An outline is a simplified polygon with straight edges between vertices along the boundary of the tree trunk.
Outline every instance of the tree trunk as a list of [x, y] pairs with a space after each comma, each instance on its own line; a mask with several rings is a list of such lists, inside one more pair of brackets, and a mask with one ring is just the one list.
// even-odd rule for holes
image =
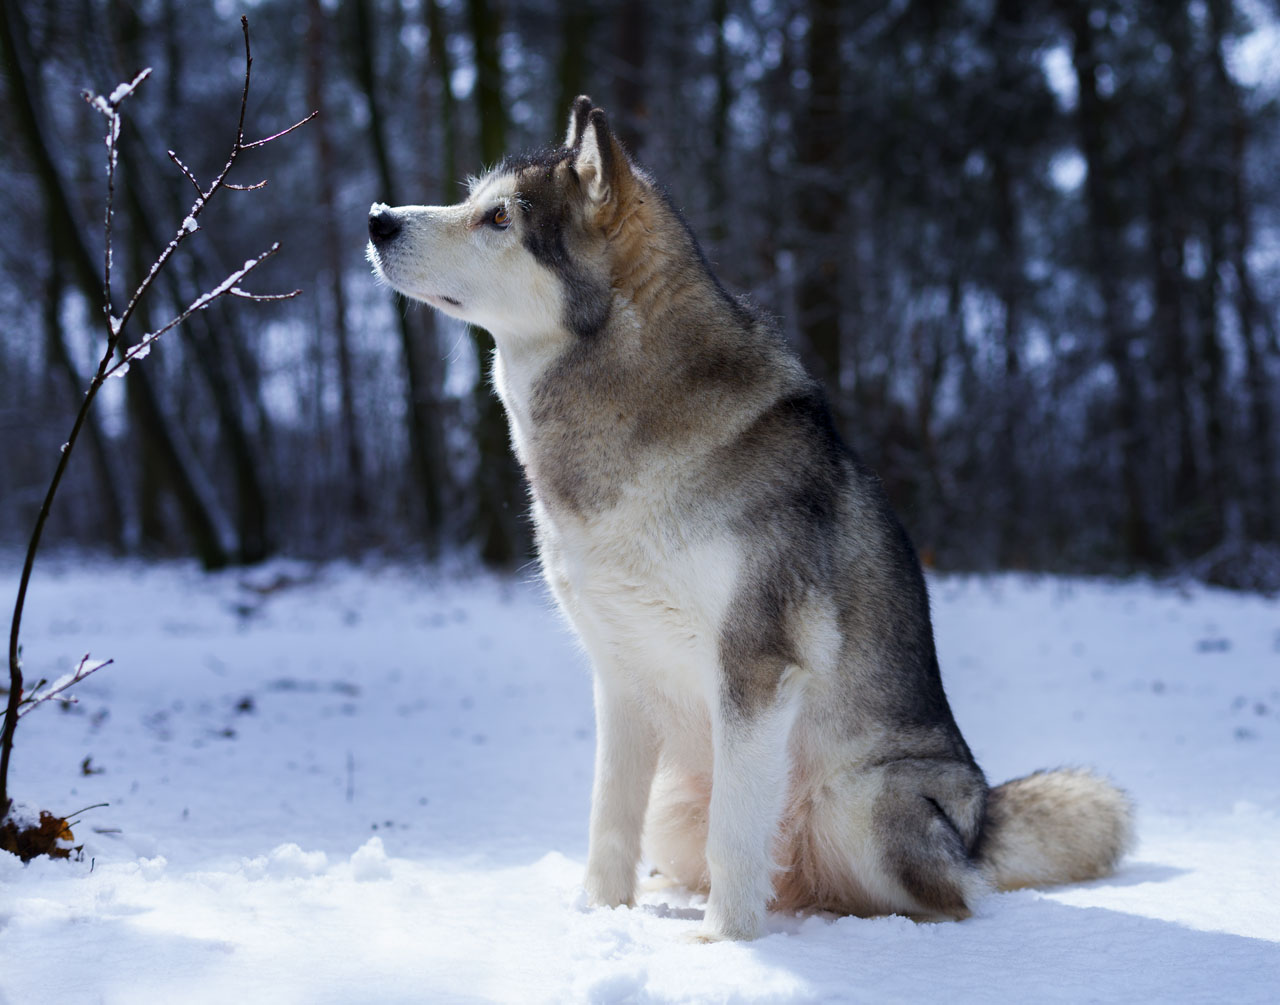
[[716, 95], [712, 118], [712, 130], [711, 159], [708, 165], [708, 184], [710, 192], [710, 227], [708, 238], [718, 260], [721, 256], [719, 252], [728, 238], [729, 207], [728, 202], [728, 178], [731, 167], [729, 132], [729, 119], [732, 97], [726, 24], [728, 13], [728, 0], [712, 0], [712, 18], [715, 29], [712, 72]]
[[308, 30], [307, 90], [309, 107], [322, 112], [311, 126], [317, 152], [316, 173], [317, 192], [322, 221], [333, 339], [338, 375], [340, 418], [340, 436], [345, 464], [346, 518], [362, 526], [368, 516], [368, 500], [365, 467], [355, 408], [355, 394], [347, 316], [342, 249], [346, 246], [338, 220], [333, 149], [327, 117], [324, 84], [327, 66], [326, 17], [318, 0], [307, 0]]
[[[424, 310], [408, 313], [396, 309], [405, 367], [409, 450], [421, 497], [423, 534], [429, 553], [434, 554], [439, 548], [443, 514], [444, 488], [447, 476], [443, 450], [443, 436], [438, 397], [434, 389], [441, 383], [433, 376], [432, 366], [439, 354], [426, 351], [426, 347], [435, 345], [434, 316]], [[386, 130], [375, 66], [376, 38], [368, 0], [354, 0], [351, 6], [355, 17], [354, 52], [358, 82], [365, 95], [370, 117], [369, 128], [384, 202], [398, 204], [399, 200], [386, 139]]]
[[[480, 362], [480, 378], [474, 395], [477, 417], [475, 434], [479, 457], [477, 468], [478, 492], [475, 531], [483, 561], [492, 566], [505, 567], [521, 561], [527, 555], [530, 544], [524, 519], [522, 475], [511, 451], [506, 417], [492, 389], [493, 355], [489, 348], [490, 337], [473, 328]], [[476, 64], [476, 96], [482, 164], [494, 166], [506, 152], [507, 114], [502, 94], [502, 73], [498, 45], [500, 22], [487, 0], [468, 0], [467, 6]]]
[[1226, 253], [1236, 278], [1235, 308], [1245, 352], [1247, 454], [1244, 465], [1248, 471], [1240, 497], [1246, 501], [1243, 530], [1256, 541], [1275, 541], [1280, 535], [1280, 494], [1277, 490], [1277, 460], [1273, 436], [1274, 420], [1268, 359], [1276, 350], [1275, 336], [1255, 289], [1247, 255], [1253, 240], [1245, 173], [1245, 155], [1249, 127], [1238, 89], [1227, 71], [1224, 38], [1231, 5], [1221, 0], [1211, 0], [1209, 5], [1213, 45], [1214, 77], [1229, 109], [1230, 147], [1229, 190], [1230, 210]]
[[[134, 536], [126, 524], [126, 515], [120, 497], [120, 491], [100, 424], [86, 420], [83, 434], [87, 443], [94, 472], [94, 510], [97, 516], [93, 532], [101, 535], [111, 550], [120, 553]], [[50, 263], [50, 279], [45, 295], [45, 332], [48, 357], [65, 379], [69, 401], [79, 404], [86, 391], [86, 379], [78, 371], [68, 350], [61, 321], [61, 310], [64, 288], [64, 281], [58, 252], [53, 250]]]
[[[167, 544], [163, 515], [162, 488], [171, 491], [178, 507], [181, 522], [206, 570], [227, 567], [235, 560], [234, 547], [227, 520], [218, 503], [215, 492], [177, 420], [167, 412], [153, 384], [147, 364], [133, 365], [125, 379], [131, 429], [143, 445], [140, 492], [146, 517], [144, 541], [160, 546]], [[137, 143], [126, 143], [126, 130], [121, 130], [121, 161], [133, 167], [118, 180], [116, 196], [126, 202], [132, 226], [127, 249], [133, 276], [144, 276], [160, 250], [146, 223], [150, 207], [140, 202], [137, 177], [143, 161]], [[132, 332], [126, 335], [127, 345], [138, 344], [144, 332], [156, 328], [150, 303], [143, 300], [134, 316]], [[203, 311], [188, 319], [185, 344], [193, 349], [201, 369], [208, 369], [198, 350], [202, 340], [195, 326], [206, 323]], [[189, 302], [195, 296], [178, 289], [170, 273], [159, 277], [169, 285], [170, 299], [175, 303]], [[125, 206], [117, 208], [117, 220], [123, 222]], [[117, 251], [117, 261], [126, 257]]]
[[1129, 344], [1131, 338], [1119, 283], [1122, 268], [1117, 256], [1122, 241], [1120, 213], [1112, 191], [1113, 175], [1106, 148], [1110, 123], [1096, 84], [1096, 71], [1099, 61], [1088, 4], [1067, 4], [1067, 14], [1073, 35], [1073, 61], [1078, 91], [1077, 123], [1082, 151], [1087, 164], [1086, 195], [1091, 263], [1103, 306], [1102, 328], [1103, 354], [1114, 373], [1118, 385], [1114, 399], [1115, 435], [1119, 438], [1121, 477], [1123, 490], [1122, 541], [1126, 560], [1140, 567], [1152, 567], [1157, 556], [1148, 518], [1140, 407], [1141, 389]]
[[649, 92], [647, 70], [648, 51], [653, 14], [646, 0], [622, 0], [616, 8], [614, 56], [616, 60], [615, 85], [618, 107], [611, 113], [611, 127], [628, 151], [635, 157], [642, 160], [648, 113]]
[[797, 300], [800, 332], [818, 376], [825, 384], [840, 426], [848, 416], [843, 400], [842, 373], [841, 260], [847, 246], [845, 192], [841, 179], [843, 140], [847, 130], [842, 111], [840, 84], [841, 3], [837, 0], [811, 0], [807, 5], [809, 24], [805, 47], [805, 67], [810, 81], [807, 99], [797, 118], [796, 149], [798, 181], [797, 210], [799, 226], [797, 263], [800, 270]]
[[[1021, 357], [1026, 304], [1025, 255], [1021, 231], [1021, 215], [1015, 188], [1017, 181], [1004, 136], [999, 136], [989, 147], [994, 193], [994, 230], [1000, 248], [994, 287], [1001, 305], [1003, 372], [1000, 404], [996, 414], [997, 470], [992, 480], [999, 488], [998, 510], [1003, 514], [998, 524], [997, 560], [1001, 567], [1026, 567], [1029, 529], [1025, 525], [1026, 489], [1018, 446], [1018, 431], [1024, 422], [1026, 405]], [[996, 94], [1011, 96], [1019, 93], [1022, 82], [1008, 52], [1011, 40], [1027, 36], [1022, 0], [998, 0], [987, 41], [996, 58]]]
[[439, 87], [439, 109], [441, 142], [441, 173], [440, 178], [441, 204], [450, 204], [454, 197], [454, 184], [458, 179], [457, 150], [456, 98], [452, 83], [453, 65], [448, 46], [448, 37], [440, 5], [436, 0], [426, 0], [425, 9], [427, 28], [429, 35], [429, 57], [436, 71]]
[[557, 14], [559, 22], [560, 51], [556, 66], [556, 89], [551, 121], [554, 125], [552, 135], [558, 138], [565, 133], [571, 104], [575, 98], [586, 90], [587, 80], [586, 55], [596, 16], [591, 7], [580, 0], [557, 0]]
[[[20, 51], [22, 37], [8, 16], [0, 16], [0, 38], [10, 73], [11, 100], [17, 105], [19, 122], [38, 171], [50, 210], [52, 228], [59, 247], [73, 267], [72, 278], [90, 305], [102, 304], [104, 294], [103, 284], [68, 196], [39, 127], [42, 116], [36, 109], [32, 92], [27, 87]], [[168, 465], [184, 520], [191, 533], [196, 549], [207, 569], [227, 565], [227, 556], [219, 538], [212, 512], [194, 489], [194, 481], [183, 465], [184, 459], [169, 435], [145, 368], [139, 365], [128, 377], [127, 391], [132, 407], [136, 399], [142, 421], [135, 424], [143, 450], [154, 450]], [[5, 13], [19, 13], [13, 8], [5, 6]]]

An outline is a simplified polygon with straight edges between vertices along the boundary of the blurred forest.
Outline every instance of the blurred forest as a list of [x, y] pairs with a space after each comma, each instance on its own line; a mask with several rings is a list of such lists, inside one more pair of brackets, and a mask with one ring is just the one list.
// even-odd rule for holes
[[943, 567], [1178, 572], [1242, 586], [1280, 588], [1280, 340], [1279, 5], [1270, 0], [955, 0], [951, 2], [484, 0], [5, 0], [0, 117], [0, 543], [24, 541], [104, 333], [100, 277], [104, 180], [101, 120], [79, 97], [80, 88], [107, 91], [145, 65], [155, 72], [126, 105], [118, 187], [115, 297], [126, 296], [185, 217], [194, 192], [165, 154], [169, 147], [204, 181], [224, 162], [234, 132], [243, 73], [242, 10], [250, 15], [255, 71], [246, 132], [265, 136], [317, 108], [321, 117], [281, 142], [246, 154], [234, 182], [271, 181], [265, 190], [220, 196], [151, 307], [155, 318], [208, 288], [248, 254], [280, 239], [283, 251], [254, 275], [261, 290], [304, 288], [302, 298], [275, 305], [219, 300], [103, 393], [46, 538], [141, 554], [196, 554], [209, 568], [288, 554], [469, 553], [497, 566], [519, 564], [530, 549], [525, 500], [499, 406], [484, 384], [490, 341], [376, 286], [363, 255], [368, 204], [455, 202], [462, 178], [510, 152], [559, 141], [572, 97], [584, 91], [605, 107], [633, 153], [669, 187], [727, 286], [770, 310], [828, 388], [846, 438], [881, 476], [926, 560]]

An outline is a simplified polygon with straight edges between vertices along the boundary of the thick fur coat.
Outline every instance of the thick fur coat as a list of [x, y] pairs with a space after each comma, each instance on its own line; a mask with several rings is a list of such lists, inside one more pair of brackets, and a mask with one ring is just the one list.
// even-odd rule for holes
[[586, 890], [597, 905], [633, 903], [641, 854], [666, 877], [708, 894], [704, 938], [752, 938], [768, 906], [867, 915], [898, 913], [921, 919], [964, 918], [984, 890], [1092, 879], [1110, 871], [1131, 840], [1131, 811], [1123, 793], [1086, 771], [1044, 771], [990, 789], [953, 719], [942, 687], [922, 569], [876, 478], [840, 441], [820, 389], [770, 323], [723, 291], [684, 221], [649, 176], [632, 163], [589, 98], [577, 99], [564, 145], [545, 154], [508, 161], [473, 183], [467, 201], [452, 207], [372, 207], [370, 257], [389, 285], [494, 334], [495, 384], [509, 417], [514, 448], [529, 480], [542, 572], [593, 664], [597, 739]]

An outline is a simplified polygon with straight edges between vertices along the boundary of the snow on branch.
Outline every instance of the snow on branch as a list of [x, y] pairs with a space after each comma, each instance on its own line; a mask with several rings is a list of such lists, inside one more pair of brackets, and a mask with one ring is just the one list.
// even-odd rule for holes
[[245, 276], [279, 249], [278, 242], [228, 275], [222, 282], [199, 296], [168, 323], [142, 337], [136, 344], [120, 352], [122, 336], [140, 301], [182, 242], [200, 229], [197, 218], [220, 188], [247, 191], [263, 188], [265, 181], [244, 186], [225, 181], [241, 151], [263, 145], [290, 133], [314, 117], [315, 112], [284, 130], [246, 145], [244, 127], [252, 64], [247, 17], [240, 17], [245, 47], [245, 72], [236, 131], [227, 162], [206, 189], [201, 186], [193, 171], [170, 149], [167, 154], [196, 190], [195, 203], [118, 315], [112, 301], [112, 239], [116, 172], [121, 122], [119, 107], [151, 73], [149, 67], [105, 95], [81, 92], [88, 105], [106, 117], [107, 182], [104, 221], [103, 310], [107, 335], [103, 352], [59, 457], [29, 538], [10, 627], [9, 648], [9, 689], [0, 736], [0, 821], [10, 806], [7, 783], [17, 718], [49, 700], [69, 701], [64, 692], [112, 660], [90, 663], [87, 654], [75, 670], [46, 687], [43, 680], [24, 697], [19, 638], [26, 596], [42, 534], [73, 449], [97, 392], [109, 376], [124, 375], [131, 362], [147, 356], [155, 340], [222, 295], [261, 301], [290, 299], [301, 290], [278, 294], [251, 294], [238, 286]]
[[279, 250], [280, 245], [277, 241], [270, 248], [253, 259], [248, 260], [215, 287], [196, 298], [179, 314], [162, 327], [146, 335], [137, 343], [124, 352], [123, 357], [108, 368], [104, 376], [123, 376], [132, 361], [145, 357], [150, 351], [152, 343], [164, 333], [185, 321], [191, 314], [208, 306], [212, 301], [225, 294], [257, 301], [292, 299], [301, 293], [300, 288], [283, 294], [261, 295], [249, 294], [238, 288], [237, 283], [256, 267]]
[[90, 654], [86, 653], [74, 670], [58, 678], [51, 684], [44, 680], [39, 681], [26, 696], [20, 699], [17, 717], [20, 718], [47, 701], [54, 700], [64, 704], [75, 704], [79, 700], [74, 696], [63, 693], [98, 670], [113, 663], [112, 658], [90, 663]]
[[[149, 66], [143, 69], [130, 81], [119, 84], [111, 93], [109, 97], [94, 94], [87, 90], [82, 92], [82, 96], [89, 102], [91, 106], [109, 118], [114, 120], [119, 105], [127, 97], [131, 96], [141, 82], [151, 74], [152, 70]], [[118, 124], [114, 127], [118, 130]]]
[[[131, 318], [140, 299], [150, 287], [158, 274], [186, 237], [198, 230], [198, 218], [217, 190], [256, 191], [267, 185], [265, 180], [246, 185], [231, 183], [226, 180], [242, 151], [263, 145], [288, 134], [304, 125], [317, 115], [316, 111], [275, 134], [250, 143], [244, 142], [244, 122], [251, 78], [252, 59], [247, 18], [242, 16], [241, 22], [245, 48], [245, 73], [235, 137], [227, 161], [206, 189], [202, 187], [192, 170], [170, 149], [166, 153], [196, 190], [196, 198], [175, 236], [160, 254], [129, 300], [119, 319], [121, 328]], [[229, 291], [230, 287], [252, 267], [246, 262], [246, 268], [233, 275], [167, 325], [147, 335], [119, 361], [106, 372], [103, 376], [122, 375], [127, 369], [129, 360], [143, 357], [149, 349], [139, 353], [134, 351], [170, 329], [217, 296]], [[261, 297], [257, 299], [289, 299], [301, 291]], [[254, 265], [275, 252], [275, 247], [253, 260]], [[145, 71], [128, 86], [130, 90], [150, 71]], [[126, 85], [121, 85], [112, 96], [121, 91]], [[107, 199], [110, 207], [111, 192]]]

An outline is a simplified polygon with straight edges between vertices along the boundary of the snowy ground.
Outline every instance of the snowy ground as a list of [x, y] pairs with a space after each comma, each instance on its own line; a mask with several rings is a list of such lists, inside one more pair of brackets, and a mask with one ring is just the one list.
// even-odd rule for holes
[[[206, 578], [188, 566], [115, 565], [52, 559], [37, 567], [24, 635], [29, 673], [56, 677], [88, 652], [117, 661], [81, 686], [75, 710], [41, 709], [22, 722], [11, 787], [17, 798], [63, 812], [101, 801], [75, 829], [87, 852], [83, 864], [39, 860], [26, 867], [0, 852], [0, 1002], [103, 1002], [824, 1001], [1275, 1001], [1280, 998], [1280, 604], [1216, 591], [1014, 577], [936, 579], [932, 587], [945, 682], [961, 726], [993, 782], [1045, 765], [1096, 764], [1138, 800], [1140, 847], [1113, 879], [1058, 890], [995, 895], [976, 918], [959, 924], [771, 916], [766, 936], [751, 944], [691, 945], [703, 901], [679, 890], [648, 894], [635, 910], [587, 911], [581, 893], [593, 739], [589, 678], [582, 659], [534, 585], [481, 578], [446, 581], [402, 568], [283, 566]], [[0, 565], [0, 582], [17, 583], [12, 555]]]

